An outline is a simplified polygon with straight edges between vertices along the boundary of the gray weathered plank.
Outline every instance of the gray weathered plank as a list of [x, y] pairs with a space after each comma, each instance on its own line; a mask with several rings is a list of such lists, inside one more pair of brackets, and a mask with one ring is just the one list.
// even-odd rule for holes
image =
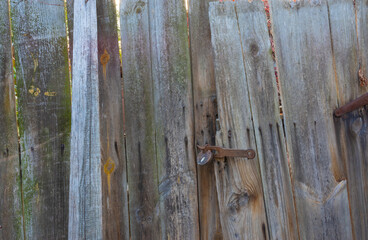
[[[214, 67], [211, 43], [211, 36], [208, 12], [209, 4], [210, 0], [189, 0], [190, 43], [193, 86], [193, 93], [195, 124], [195, 145], [201, 145], [208, 144], [215, 145], [216, 120], [217, 112], [216, 91], [214, 75]], [[197, 167], [198, 181], [199, 211], [201, 239], [222, 239], [222, 234], [216, 188], [214, 170], [214, 164], [209, 164]]]
[[[355, 2], [357, 13], [357, 31], [359, 47], [359, 60], [360, 66], [362, 70], [363, 75], [367, 78], [368, 74], [368, 31], [367, 27], [368, 21], [368, 0], [355, 0]], [[367, 91], [368, 82], [366, 80], [365, 85]]]
[[154, 110], [156, 130], [156, 154], [158, 167], [161, 227], [162, 239], [199, 239], [197, 185], [194, 146], [194, 135], [192, 90], [186, 9], [184, 0], [150, 0], [149, 4], [150, 16], [150, 31], [152, 55], [152, 72], [154, 95]]
[[155, 146], [155, 125], [153, 91], [153, 82], [151, 64], [151, 57], [149, 15], [149, 10], [148, 1], [134, 0], [128, 0], [120, 2], [120, 14], [122, 49], [122, 58], [124, 86], [125, 112], [126, 126], [126, 145], [129, 191], [129, 206], [131, 230], [131, 239], [160, 239], [159, 198], [157, 168]]
[[21, 198], [20, 181], [18, 145], [15, 106], [15, 96], [12, 66], [12, 62], [11, 43], [8, 6], [8, 1], [1, 1], [0, 4], [0, 97], [0, 174], [0, 240], [15, 239], [23, 239]]
[[335, 79], [337, 86], [336, 90], [339, 104], [342, 105], [354, 99], [363, 94], [366, 90], [366, 88], [361, 86], [358, 79], [359, 63], [359, 54], [356, 24], [354, 4], [352, 0], [329, 0], [328, 2], [329, 18], [334, 60]]
[[341, 161], [337, 145], [332, 114], [337, 104], [338, 97], [336, 90], [337, 84], [335, 80], [327, 1], [306, 1], [271, 1], [270, 5], [276, 51], [276, 59], [279, 75], [285, 119], [285, 126], [293, 180], [293, 184], [300, 238], [305, 239], [352, 239], [352, 232], [346, 182], [340, 166]]
[[70, 92], [68, 68], [68, 53], [66, 39], [64, 3], [58, 0], [46, 1], [17, 1], [11, 1], [11, 7], [13, 38], [17, 73], [18, 118], [20, 139], [24, 216], [25, 237], [29, 239], [66, 239], [68, 222], [68, 200], [70, 113]]
[[[351, 219], [352, 220], [354, 239], [368, 239], [368, 210], [367, 206], [368, 202], [368, 193], [365, 186], [368, 184], [367, 169], [368, 154], [367, 141], [367, 129], [366, 122], [367, 116], [365, 111], [355, 111], [354, 113], [346, 115], [339, 119], [335, 119], [335, 128], [339, 149], [338, 154], [342, 156], [342, 160], [340, 168], [343, 175], [347, 178]], [[334, 61], [335, 72], [335, 76], [337, 84], [338, 102], [340, 106], [347, 103], [363, 94], [366, 90], [366, 86], [361, 86], [359, 78], [359, 68], [364, 57], [359, 50], [354, 4], [351, 0], [340, 0], [338, 1], [328, 1], [330, 22]], [[363, 34], [360, 41], [364, 40], [364, 31], [368, 40], [368, 33], [364, 28], [359, 31]], [[362, 41], [362, 52], [365, 47]], [[358, 5], [362, 1], [357, 1]], [[360, 6], [366, 9], [366, 6]]]
[[73, 80], [72, 89], [73, 93], [72, 106], [72, 125], [70, 171], [69, 218], [68, 239], [103, 239], [102, 213], [102, 176], [103, 167], [100, 138], [99, 99], [99, 76], [98, 72], [99, 66], [98, 49], [96, 0], [76, 0], [74, 3], [73, 70]]
[[120, 69], [120, 62], [118, 38], [116, 8], [115, 0], [99, 0], [97, 4], [98, 45], [99, 75], [100, 128], [102, 172], [102, 207], [103, 239], [129, 239], [129, 222], [128, 205], [127, 186], [126, 165], [123, 124], [122, 87]]
[[[215, 72], [220, 128], [216, 138], [217, 145], [237, 149], [256, 149], [256, 144], [250, 106], [246, 75], [244, 65], [241, 40], [239, 32], [235, 3], [229, 2], [220, 3], [210, 3], [209, 15], [210, 19], [212, 40], [215, 62]], [[251, 160], [240, 158], [227, 158], [215, 163], [216, 182], [221, 216], [221, 223], [224, 239], [269, 239], [269, 233], [265, 210], [261, 176], [257, 157]]]
[[263, 2], [258, 0], [253, 2], [243, 1], [236, 3], [236, 9], [239, 28], [244, 55], [245, 69], [249, 91], [252, 114], [259, 161], [262, 178], [263, 187], [267, 217], [270, 234], [270, 239], [298, 239], [298, 231], [296, 223], [296, 216], [285, 144], [284, 134], [282, 122], [280, 118], [279, 101], [271, 47]]
[[[366, 174], [368, 170], [368, 148], [367, 141], [368, 143], [367, 135], [367, 109], [359, 113], [359, 118], [354, 117], [350, 119], [351, 123], [349, 125], [355, 134], [352, 135], [355, 137], [356, 145], [355, 143], [356, 150], [352, 150], [351, 154], [355, 154], [359, 156], [353, 159], [360, 159], [361, 162], [357, 164], [359, 166], [352, 166], [351, 169], [360, 169], [360, 174], [356, 174], [353, 176], [360, 175], [358, 182], [359, 189], [355, 189], [355, 193], [360, 196], [360, 204], [354, 207], [359, 218], [354, 219], [354, 229], [356, 232], [359, 224], [362, 232], [361, 235], [356, 234], [356, 239], [361, 238], [361, 239], [368, 238], [368, 175]], [[359, 79], [359, 82], [365, 84], [359, 92], [368, 92], [368, 31], [367, 27], [368, 23], [368, 0], [356, 0], [357, 16], [357, 28], [359, 51], [359, 64], [361, 72], [363, 75], [364, 79]], [[361, 125], [360, 121], [364, 121], [360, 130], [361, 131], [357, 131]], [[351, 97], [357, 97], [356, 95]]]
[[366, 108], [347, 114], [339, 119], [335, 119], [335, 124], [337, 132], [337, 138], [341, 148], [340, 152], [345, 159], [347, 176], [350, 207], [350, 211], [353, 228], [353, 239], [367, 239], [368, 211], [367, 185], [368, 181], [367, 173], [368, 169], [368, 152], [367, 148], [368, 136], [368, 113]]

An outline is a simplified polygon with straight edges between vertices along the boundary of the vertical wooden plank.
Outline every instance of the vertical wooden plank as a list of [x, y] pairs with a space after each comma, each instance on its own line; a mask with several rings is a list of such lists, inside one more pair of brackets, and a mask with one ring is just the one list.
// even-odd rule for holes
[[0, 174], [0, 240], [15, 239], [23, 239], [22, 219], [21, 196], [19, 168], [19, 163], [18, 144], [15, 105], [14, 84], [13, 77], [12, 64], [11, 41], [9, 19], [9, 11], [8, 1], [1, 1], [0, 4], [0, 97]]
[[[209, 14], [210, 18], [212, 40], [215, 62], [215, 71], [220, 127], [217, 138], [217, 145], [237, 149], [256, 149], [256, 144], [252, 119], [248, 88], [242, 52], [242, 47], [235, 6], [234, 2], [215, 2], [210, 4]], [[269, 239], [269, 232], [265, 209], [258, 155], [255, 159], [249, 160], [242, 158], [226, 158], [215, 163], [216, 182], [221, 216], [221, 223], [224, 239]]]
[[271, 1], [270, 5], [276, 51], [276, 58], [280, 79], [288, 147], [293, 177], [293, 184], [299, 230], [301, 239], [320, 239], [324, 238], [337, 239], [352, 239], [352, 232], [347, 191], [345, 178], [340, 167], [341, 157], [338, 153], [334, 124], [332, 115], [338, 100], [336, 89], [337, 84], [335, 80], [327, 1], [301, 1]]
[[74, 20], [73, 16], [74, 14], [74, 0], [66, 0], [67, 20], [68, 28], [69, 48], [69, 57], [71, 66], [72, 66], [73, 54], [73, 34], [74, 26], [73, 28]]
[[[357, 213], [362, 206], [364, 206], [365, 212], [359, 212], [360, 216], [359, 219], [354, 219], [358, 224], [363, 223], [361, 226], [362, 231], [362, 235], [357, 235], [357, 240], [359, 237], [364, 238], [368, 238], [368, 175], [366, 174], [368, 170], [368, 146], [367, 148], [368, 137], [367, 116], [368, 112], [366, 107], [365, 110], [360, 112], [359, 117], [354, 117], [350, 125], [349, 125], [353, 131], [360, 138], [355, 138], [356, 142], [357, 151], [352, 150], [353, 153], [360, 153], [360, 161], [361, 159], [360, 168], [361, 170], [359, 174], [363, 180], [360, 184], [359, 191], [357, 188], [356, 193], [360, 192], [363, 195], [360, 199], [360, 204], [356, 208]], [[368, 0], [356, 0], [357, 14], [357, 21], [359, 52], [359, 61], [360, 69], [364, 79], [359, 79], [359, 81], [365, 83], [363, 92], [368, 92], [368, 31], [367, 27], [368, 23]], [[360, 131], [356, 130], [361, 126]], [[361, 123], [363, 120], [363, 124]]]
[[126, 129], [126, 148], [128, 173], [129, 191], [129, 203], [131, 234], [131, 239], [160, 239], [160, 219], [158, 182], [155, 141], [155, 125], [153, 91], [153, 82], [151, 64], [150, 30], [149, 9], [149, 1], [133, 0], [127, 0], [120, 3], [120, 15], [121, 31], [124, 90]]
[[103, 239], [129, 239], [129, 224], [128, 205], [127, 186], [126, 165], [123, 130], [122, 83], [121, 84], [120, 64], [116, 10], [116, 5], [115, 0], [102, 0], [97, 2], [98, 49], [99, 71], [100, 130], [101, 148], [101, 158], [102, 164], [101, 168], [102, 182], [102, 210], [103, 232]]
[[184, 0], [151, 0], [150, 5], [150, 19], [152, 59], [152, 75], [153, 79], [156, 134], [156, 153], [158, 168], [161, 223], [162, 239], [199, 239], [198, 222], [198, 209], [196, 172], [194, 148], [193, 101], [188, 39], [187, 18]]
[[[193, 86], [194, 113], [195, 121], [195, 145], [215, 144], [216, 121], [217, 111], [216, 91], [214, 75], [214, 67], [212, 50], [211, 45], [211, 36], [208, 12], [209, 4], [210, 0], [189, 0], [190, 43], [191, 59]], [[206, 165], [197, 167], [198, 181], [198, 190], [200, 229], [201, 239], [222, 239], [222, 234], [216, 188], [214, 170], [214, 164], [208, 164]]]
[[[368, 202], [367, 191], [368, 177], [366, 176], [368, 160], [367, 137], [367, 116], [366, 111], [362, 110], [335, 119], [335, 128], [339, 149], [338, 154], [343, 157], [342, 167], [348, 183], [348, 192], [353, 229], [354, 239], [366, 239], [368, 236], [368, 210], [367, 206]], [[360, 51], [358, 43], [359, 35], [357, 31], [357, 24], [353, 0], [340, 0], [338, 1], [328, 1], [331, 32], [335, 69], [335, 77], [338, 84], [337, 88], [339, 105], [345, 104], [353, 100], [361, 95], [367, 90], [367, 86], [362, 86], [359, 77], [359, 69], [364, 69], [363, 62], [365, 45], [364, 42], [364, 28], [359, 30], [363, 35], [359, 41], [362, 42], [362, 51]], [[366, 9], [368, 7], [360, 5], [362, 1], [356, 1], [358, 8], [362, 7]]]
[[337, 131], [337, 139], [341, 149], [339, 149], [345, 159], [348, 184], [348, 188], [350, 207], [350, 211], [353, 229], [353, 239], [367, 239], [368, 212], [367, 205], [368, 201], [367, 194], [368, 176], [367, 178], [368, 164], [368, 152], [367, 148], [368, 138], [367, 131], [368, 133], [368, 113], [366, 108], [364, 108], [345, 115], [341, 118], [335, 120], [335, 127]]
[[361, 86], [358, 78], [359, 66], [359, 54], [360, 54], [357, 36], [357, 28], [355, 14], [354, 4], [352, 0], [329, 0], [328, 3], [329, 18], [331, 35], [331, 42], [333, 50], [335, 78], [338, 87], [336, 88], [339, 104], [342, 105], [356, 98], [364, 93], [368, 88]]
[[[368, 30], [366, 26], [367, 26], [368, 22], [368, 1], [366, 0], [357, 0], [355, 1], [357, 12], [357, 30], [359, 46], [359, 54], [360, 66], [362, 70], [363, 75], [367, 78], [368, 74]], [[368, 82], [367, 81], [366, 84], [366, 88], [368, 84]]]
[[[102, 181], [101, 177], [103, 164], [102, 160], [100, 137], [99, 85], [98, 76], [99, 61], [98, 57], [96, 0], [76, 0], [74, 3], [73, 70], [73, 80], [72, 89], [73, 93], [72, 106], [72, 123], [71, 150], [70, 171], [69, 218], [68, 239], [103, 239], [102, 214]], [[112, 170], [108, 165], [107, 170]]]
[[70, 126], [70, 93], [68, 67], [68, 53], [66, 41], [64, 4], [56, 0], [46, 2], [42, 1], [11, 1], [11, 8], [13, 36], [17, 73], [18, 115], [21, 151], [21, 158], [25, 235], [29, 239], [67, 239], [68, 213], [69, 144]]
[[251, 3], [247, 1], [241, 1], [236, 4], [236, 9], [240, 34], [244, 57], [246, 77], [249, 90], [250, 100], [259, 160], [263, 186], [265, 204], [267, 213], [267, 217], [270, 234], [270, 239], [298, 239], [298, 231], [296, 223], [296, 213], [294, 205], [291, 183], [282, 122], [280, 118], [279, 102], [276, 79], [274, 71], [274, 62], [272, 58], [272, 53], [263, 1], [254, 1]]

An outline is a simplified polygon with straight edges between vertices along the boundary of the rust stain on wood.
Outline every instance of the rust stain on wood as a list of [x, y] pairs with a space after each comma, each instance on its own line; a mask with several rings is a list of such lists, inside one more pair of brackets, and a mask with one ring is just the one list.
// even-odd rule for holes
[[103, 67], [103, 75], [105, 81], [106, 79], [106, 66], [110, 59], [110, 56], [106, 49], [105, 49], [103, 54], [101, 55], [100, 60], [101, 63]]
[[104, 166], [104, 171], [107, 176], [108, 190], [109, 196], [111, 192], [111, 174], [114, 172], [115, 168], [115, 164], [113, 160], [109, 157]]

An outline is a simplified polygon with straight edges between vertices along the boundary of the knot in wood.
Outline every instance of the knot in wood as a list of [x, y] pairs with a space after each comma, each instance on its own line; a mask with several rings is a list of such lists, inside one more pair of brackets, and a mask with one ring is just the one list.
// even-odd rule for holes
[[108, 53], [106, 49], [105, 49], [103, 54], [101, 55], [100, 60], [101, 64], [104, 66], [108, 63], [110, 59], [110, 55]]
[[111, 158], [108, 158], [108, 159], [104, 166], [104, 172], [108, 175], [112, 173], [113, 172], [115, 168], [115, 164]]
[[250, 46], [250, 51], [252, 55], [252, 56], [256, 57], [259, 53], [259, 47], [256, 43], [252, 43]]
[[352, 132], [356, 135], [358, 135], [358, 134], [362, 128], [363, 126], [363, 122], [361, 118], [360, 117], [356, 119], [355, 119], [352, 124], [351, 127]]

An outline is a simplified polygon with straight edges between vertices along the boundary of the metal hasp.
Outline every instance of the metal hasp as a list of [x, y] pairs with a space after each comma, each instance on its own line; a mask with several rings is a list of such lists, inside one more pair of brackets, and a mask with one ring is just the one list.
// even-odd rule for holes
[[198, 152], [197, 159], [197, 164], [202, 165], [204, 165], [211, 161], [214, 158], [235, 157], [239, 157], [251, 159], [255, 158], [256, 152], [252, 149], [245, 150], [237, 149], [232, 149], [224, 148], [216, 146], [204, 145], [206, 146], [196, 146], [201, 150], [199, 154]]
[[337, 117], [340, 117], [346, 113], [348, 113], [357, 109], [364, 106], [364, 105], [368, 105], [368, 93], [365, 94], [347, 104], [339, 108], [334, 111], [334, 115]]

